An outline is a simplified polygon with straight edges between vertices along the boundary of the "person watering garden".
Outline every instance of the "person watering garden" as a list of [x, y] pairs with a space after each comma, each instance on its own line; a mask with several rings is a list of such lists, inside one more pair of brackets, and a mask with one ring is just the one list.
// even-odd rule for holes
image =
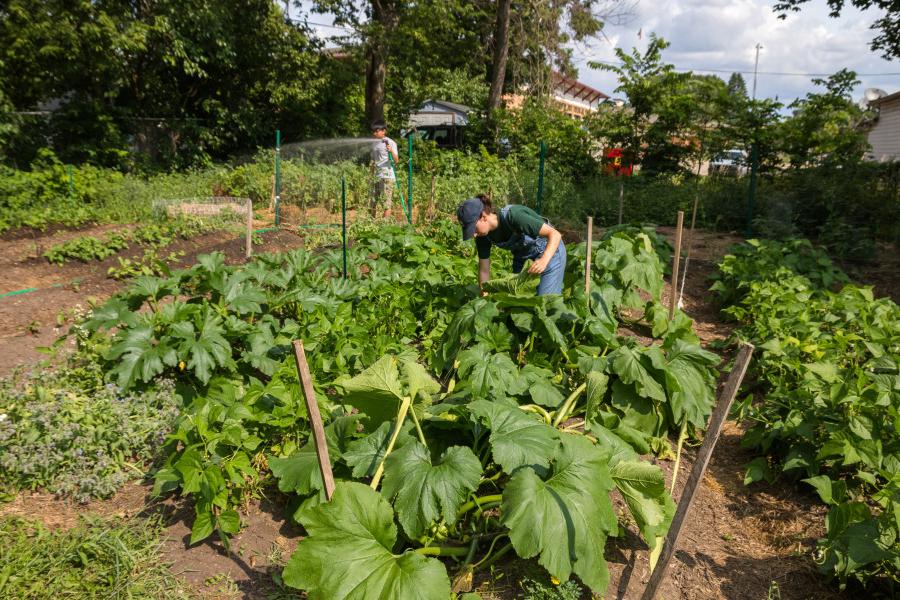
[[375, 177], [373, 193], [370, 206], [372, 217], [376, 217], [379, 203], [383, 202], [384, 206], [383, 218], [389, 218], [391, 213], [393, 192], [396, 178], [395, 169], [390, 163], [393, 158], [393, 164], [397, 166], [399, 159], [396, 141], [386, 136], [386, 124], [381, 121], [377, 121], [372, 124], [372, 133], [376, 140], [371, 151], [371, 158], [375, 169], [374, 173]]
[[460, 203], [457, 212], [457, 217], [462, 227], [463, 239], [475, 238], [479, 262], [478, 282], [481, 287], [490, 277], [490, 265], [491, 247], [496, 246], [510, 251], [513, 256], [512, 270], [515, 274], [521, 272], [527, 260], [534, 260], [527, 272], [541, 277], [536, 294], [541, 295], [561, 293], [567, 257], [565, 247], [560, 233], [532, 209], [521, 205], [507, 205], [498, 212], [494, 212], [491, 201], [485, 194]]

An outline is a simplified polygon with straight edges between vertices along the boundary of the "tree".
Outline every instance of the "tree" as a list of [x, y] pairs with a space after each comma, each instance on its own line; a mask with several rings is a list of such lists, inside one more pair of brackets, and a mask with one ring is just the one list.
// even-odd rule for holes
[[[873, 51], [880, 51], [883, 57], [887, 59], [900, 57], [900, 4], [895, 0], [849, 0], [850, 5], [861, 10], [875, 9], [884, 12], [883, 16], [877, 18], [870, 28], [879, 33], [873, 39], [870, 46]], [[780, 0], [774, 5], [773, 10], [778, 13], [779, 18], [785, 19], [788, 12], [799, 12], [803, 4], [810, 0]], [[830, 16], [834, 18], [839, 17], [848, 0], [828, 0], [828, 5], [831, 9]]]
[[740, 97], [747, 98], [748, 95], [747, 90], [746, 83], [741, 73], [733, 72], [729, 78], [727, 85], [728, 94], [733, 97]]
[[595, 125], [595, 131], [612, 145], [623, 147], [628, 162], [642, 165], [642, 169], [649, 172], [680, 170], [683, 158], [689, 153], [690, 149], [684, 138], [691, 109], [692, 99], [685, 86], [692, 74], [676, 72], [673, 65], [663, 62], [662, 51], [670, 44], [652, 33], [648, 47], [642, 55], [635, 47], [630, 54], [617, 47], [616, 54], [622, 66], [599, 63], [589, 63], [591, 67], [611, 71], [618, 75], [620, 84], [615, 91], [627, 95], [628, 105], [622, 110], [602, 114], [613, 118], [607, 125], [601, 121]]
[[497, 0], [497, 21], [494, 39], [494, 49], [491, 73], [491, 80], [487, 108], [488, 121], [492, 119], [492, 113], [500, 107], [504, 81], [506, 76], [506, 68], [509, 51], [509, 29], [511, 0]]
[[863, 116], [863, 111], [852, 101], [851, 92], [859, 83], [855, 73], [843, 68], [825, 79], [815, 78], [812, 83], [825, 88], [823, 92], [808, 93], [805, 98], [799, 99], [790, 105], [793, 110], [792, 116], [784, 121], [782, 128], [783, 148], [792, 167], [797, 168], [827, 164], [831, 165], [857, 163], [861, 160], [868, 146], [866, 135], [858, 126]]
[[0, 80], [11, 104], [20, 112], [46, 107], [48, 115], [28, 118], [14, 140], [14, 161], [28, 163], [40, 145], [51, 146], [63, 160], [129, 167], [134, 155], [151, 164], [186, 166], [247, 149], [268, 140], [280, 121], [286, 121], [295, 132], [311, 132], [326, 101], [318, 92], [324, 86], [319, 48], [304, 27], [285, 23], [280, 7], [269, 0], [243, 0], [226, 4], [212, 0], [46, 0], [38, 11], [26, 0], [11, 0], [0, 7]]
[[[391, 46], [391, 41], [395, 35], [402, 15], [407, 5], [399, 0], [314, 0], [313, 5], [314, 12], [334, 14], [335, 25], [351, 27], [362, 41], [365, 58], [365, 116], [368, 123], [385, 120], [386, 79]], [[294, 4], [299, 8], [303, 8], [303, 4], [298, 1]]]

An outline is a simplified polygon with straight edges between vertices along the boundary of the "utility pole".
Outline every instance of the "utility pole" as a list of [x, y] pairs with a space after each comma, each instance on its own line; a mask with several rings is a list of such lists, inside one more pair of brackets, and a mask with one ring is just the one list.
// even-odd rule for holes
[[753, 81], [752, 94], [752, 100], [756, 100], [755, 99], [757, 84], [757, 74], [758, 68], [759, 52], [763, 47], [761, 44], [757, 43], [755, 47], [756, 51]]

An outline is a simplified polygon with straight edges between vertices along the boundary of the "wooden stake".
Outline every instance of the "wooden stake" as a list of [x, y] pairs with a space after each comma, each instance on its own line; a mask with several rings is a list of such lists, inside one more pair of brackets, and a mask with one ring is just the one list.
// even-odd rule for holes
[[429, 202], [426, 217], [429, 221], [434, 218], [435, 210], [436, 188], [436, 176], [432, 174], [431, 180], [431, 184]]
[[681, 307], [684, 286], [688, 270], [689, 263], [691, 255], [696, 218], [699, 201], [699, 194], [696, 194], [693, 206], [691, 223], [687, 239], [687, 246], [684, 269], [680, 281], [680, 286], [678, 298], [678, 306]]
[[592, 216], [587, 216], [587, 234], [586, 251], [585, 274], [585, 294], [589, 300], [590, 290], [591, 272], [592, 250], [592, 240], [593, 218]]
[[252, 245], [253, 223], [253, 217], [252, 200], [247, 198], [247, 211], [246, 254], [246, 258], [250, 258], [252, 254]]
[[664, 541], [659, 561], [653, 572], [640, 600], [653, 600], [676, 548], [677, 540], [700, 483], [704, 475], [730, 409], [747, 370], [754, 349], [752, 345], [744, 343], [740, 348], [733, 368], [720, 394], [717, 405], [711, 416], [709, 426], [678, 504], [677, 510]]
[[313, 386], [308, 364], [306, 359], [302, 340], [294, 340], [293, 345], [297, 369], [300, 376], [317, 456], [324, 484], [327, 499], [330, 501], [334, 492], [335, 484], [329, 458], [327, 443], [323, 425]]
[[678, 211], [677, 220], [674, 257], [673, 255], [672, 282], [670, 293], [669, 321], [673, 321], [677, 299], [678, 279], [680, 264], [680, 253], [682, 238], [684, 211]]
[[619, 195], [619, 199], [618, 224], [621, 225], [623, 221], [624, 194], [624, 185], [620, 180]]

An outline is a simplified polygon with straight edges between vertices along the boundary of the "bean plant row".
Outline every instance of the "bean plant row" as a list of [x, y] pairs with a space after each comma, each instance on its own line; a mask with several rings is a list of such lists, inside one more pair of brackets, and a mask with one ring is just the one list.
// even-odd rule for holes
[[837, 578], [842, 587], [852, 580], [874, 589], [883, 584], [892, 588], [900, 579], [900, 307], [887, 298], [874, 298], [872, 289], [848, 283], [848, 278], [807, 241], [763, 242], [753, 240], [732, 250], [722, 261], [714, 289], [728, 306], [724, 312], [738, 322], [737, 335], [760, 346], [747, 388], [749, 392], [739, 411], [752, 423], [742, 443], [761, 454], [748, 465], [746, 483], [783, 477], [808, 483], [829, 507], [825, 537], [818, 541], [817, 558], [822, 572]]

